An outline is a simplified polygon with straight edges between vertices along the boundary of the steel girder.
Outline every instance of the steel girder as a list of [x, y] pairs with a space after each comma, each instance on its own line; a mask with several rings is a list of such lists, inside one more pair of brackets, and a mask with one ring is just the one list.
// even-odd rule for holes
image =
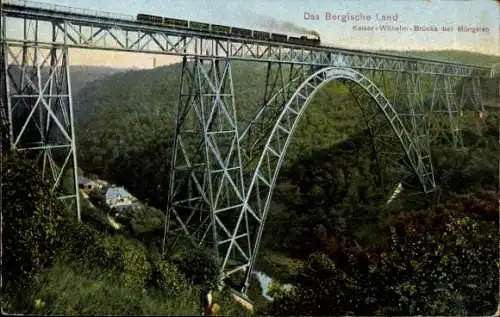
[[358, 86], [357, 93], [351, 88], [351, 93], [362, 110], [363, 118], [369, 130], [379, 167], [387, 172], [388, 179], [381, 179], [381, 185], [384, 190], [394, 190], [394, 186], [404, 185], [404, 189], [409, 189], [413, 191], [427, 193], [433, 190], [436, 186], [430, 152], [429, 137], [428, 110], [425, 106], [423, 100], [426, 93], [422, 83], [422, 75], [411, 73], [392, 73], [372, 71], [366, 71], [362, 74], [370, 79], [384, 93], [385, 97], [390, 103], [413, 141], [412, 145], [419, 154], [414, 161], [420, 166], [420, 170], [424, 176], [415, 184], [415, 170], [404, 148], [396, 145], [400, 143], [398, 135], [394, 133], [390, 123], [376, 105], [371, 101], [372, 97], [364, 92], [362, 87], [351, 81], [349, 87]]
[[7, 103], [7, 87], [6, 78], [5, 74], [7, 73], [6, 66], [7, 66], [5, 62], [6, 60], [5, 50], [6, 46], [2, 40], [5, 35], [5, 21], [1, 15], [0, 20], [0, 126], [1, 130], [0, 141], [0, 155], [5, 152], [4, 146], [10, 147], [9, 141], [10, 137], [9, 134], [10, 126], [9, 117], [7, 111], [8, 108]]
[[[69, 69], [68, 47], [61, 45], [51, 45], [47, 46], [36, 43], [38, 35], [38, 22], [25, 20], [24, 31], [25, 44], [12, 43], [4, 40], [4, 35], [1, 40], [3, 63], [2, 112], [7, 119], [9, 127], [8, 139], [11, 149], [23, 152], [40, 163], [43, 177], [49, 179], [52, 185], [52, 191], [56, 193], [59, 199], [63, 200], [76, 209], [76, 218], [80, 220], [80, 207], [77, 177], [77, 163], [74, 124]], [[58, 32], [54, 26], [53, 32], [55, 38]], [[2, 26], [5, 33], [5, 19]]]
[[[48, 44], [63, 43], [69, 47], [121, 51], [127, 51], [184, 56], [217, 57], [224, 57], [235, 59], [302, 64], [321, 66], [343, 66], [359, 70], [371, 69], [398, 72], [406, 71], [424, 74], [438, 74], [463, 77], [469, 76], [475, 71], [491, 70], [483, 67], [418, 58], [329, 47], [315, 47], [295, 45], [286, 43], [272, 43], [251, 39], [236, 38], [228, 36], [211, 34], [187, 30], [178, 30], [160, 26], [145, 25], [136, 22], [134, 16], [123, 16], [85, 12], [74, 8], [60, 6], [37, 8], [37, 4], [26, 1], [16, 1], [10, 0], [8, 4], [3, 4], [3, 15], [13, 18], [26, 18], [53, 23], [61, 30], [65, 30], [64, 36], [53, 39], [39, 39], [39, 42]], [[23, 42], [14, 35], [6, 39], [10, 42]]]
[[461, 111], [467, 110], [471, 110], [481, 114], [487, 111], [484, 103], [483, 102], [481, 90], [481, 77], [476, 74], [470, 77], [463, 78], [461, 81], [461, 91], [460, 96], [459, 107]]
[[500, 67], [500, 63], [498, 63], [491, 66], [490, 74], [491, 79], [492, 78], [496, 76], [498, 76]]
[[[461, 113], [461, 103], [457, 101], [455, 90], [459, 84], [459, 80], [445, 76], [434, 76], [433, 81], [433, 91], [430, 106], [432, 116], [431, 123], [433, 132], [435, 137], [444, 137], [448, 139], [455, 148], [463, 146], [459, 123], [459, 117]], [[447, 124], [442, 125], [443, 115], [447, 116], [449, 120], [445, 120]], [[449, 126], [449, 135], [451, 136], [451, 141], [446, 132], [447, 129], [442, 126]]]
[[416, 152], [419, 153], [418, 160], [419, 170], [422, 174], [420, 178], [425, 193], [432, 191], [436, 187], [430, 149], [430, 135], [429, 114], [426, 110], [424, 99], [425, 94], [424, 89], [423, 78], [413, 73], [403, 73], [404, 84], [406, 99], [402, 104], [404, 110], [399, 112], [400, 117], [403, 117], [403, 121], [407, 123], [406, 125], [412, 136]]
[[461, 132], [462, 128], [462, 117], [466, 111], [472, 111], [478, 114], [479, 118], [485, 118], [487, 114], [487, 110], [482, 99], [481, 86], [481, 77], [477, 74], [473, 74], [471, 77], [458, 79], [460, 78], [439, 75], [433, 76], [432, 96], [428, 103], [430, 108], [430, 116], [428, 122], [431, 131], [430, 133], [431, 141], [441, 138], [452, 144], [456, 149], [464, 146]]
[[[175, 230], [184, 232], [196, 246], [208, 242], [213, 244], [215, 256], [221, 263], [222, 272], [226, 273], [226, 268], [243, 265], [247, 264], [252, 253], [250, 242], [248, 215], [253, 211], [240, 212], [245, 193], [238, 124], [234, 102], [231, 62], [227, 60], [196, 58], [192, 59], [184, 58], [181, 88], [171, 170], [171, 190], [165, 230], [166, 234]], [[165, 254], [168, 242], [165, 236], [163, 250]]]

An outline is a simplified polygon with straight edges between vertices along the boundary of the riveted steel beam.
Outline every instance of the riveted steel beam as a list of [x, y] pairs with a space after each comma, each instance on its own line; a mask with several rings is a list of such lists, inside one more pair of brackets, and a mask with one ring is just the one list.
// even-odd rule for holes
[[[9, 145], [12, 150], [23, 152], [40, 164], [43, 177], [50, 180], [52, 191], [56, 193], [59, 198], [76, 210], [76, 217], [80, 221], [80, 207], [77, 177], [77, 170], [76, 145], [69, 68], [68, 47], [61, 45], [44, 46], [36, 43], [39, 32], [37, 21], [25, 20], [24, 37], [27, 41], [22, 45], [2, 40], [3, 71], [2, 76], [2, 118], [6, 117], [9, 124]], [[53, 26], [53, 37], [61, 30]]]

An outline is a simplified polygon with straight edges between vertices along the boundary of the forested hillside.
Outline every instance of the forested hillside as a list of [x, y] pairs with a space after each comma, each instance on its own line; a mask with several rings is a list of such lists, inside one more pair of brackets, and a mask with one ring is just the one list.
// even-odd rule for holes
[[[124, 69], [111, 68], [107, 67], [96, 66], [82, 65], [70, 65], [70, 76], [72, 93], [74, 94], [79, 92], [84, 86], [91, 82], [99, 80], [105, 78], [105, 77], [115, 73], [123, 72]], [[10, 66], [12, 67], [9, 71], [13, 78], [19, 78], [21, 73], [21, 68], [14, 66]], [[42, 81], [47, 79], [49, 68], [45, 67], [40, 70], [42, 70], [42, 76], [44, 76]]]
[[76, 93], [89, 83], [95, 81], [102, 79], [112, 74], [125, 71], [124, 69], [113, 68], [107, 67], [98, 66], [80, 65], [71, 65], [70, 68], [71, 84], [72, 92]]
[[386, 52], [401, 55], [410, 56], [440, 60], [446, 61], [463, 63], [471, 65], [490, 66], [500, 62], [500, 56], [496, 55], [489, 55], [466, 51], [446, 50], [440, 51], [407, 51], [403, 52], [399, 51], [388, 51]]
[[[399, 181], [378, 160], [361, 109], [345, 85], [337, 82], [328, 84], [315, 96], [293, 136], [267, 220], [257, 267], [283, 283], [290, 282], [295, 286], [290, 290], [279, 289], [279, 282], [273, 283], [270, 293], [275, 301], [265, 302], [254, 279], [250, 291], [259, 313], [275, 315], [482, 315], [494, 313], [498, 300], [499, 244], [497, 187], [498, 183], [498, 113], [491, 112], [481, 120], [468, 104], [462, 122], [465, 148], [455, 149], [443, 138], [435, 139], [431, 147], [438, 189], [426, 197], [406, 190], [389, 205], [384, 186], [395, 187]], [[17, 262], [3, 263], [10, 268], [21, 267], [8, 281], [12, 286], [22, 282], [24, 289], [7, 295], [10, 311], [26, 310], [34, 313], [103, 314], [197, 314], [199, 287], [214, 282], [216, 271], [209, 253], [187, 249], [163, 261], [159, 257], [164, 217], [161, 212], [166, 205], [171, 149], [181, 66], [177, 65], [117, 73], [89, 83], [74, 95], [79, 165], [84, 171], [123, 186], [149, 206], [141, 211], [126, 212], [124, 230], [120, 232], [108, 226], [94, 228], [88, 224], [78, 225], [63, 220], [64, 209], [55, 201], [38, 175], [29, 169], [31, 163], [18, 156], [9, 156], [4, 169], [9, 171], [6, 178], [11, 212], [3, 218], [13, 223], [7, 252], [19, 254]], [[232, 64], [237, 112], [243, 116], [255, 110], [264, 95], [266, 65], [236, 62]], [[492, 79], [482, 84], [485, 103], [498, 103], [498, 80]], [[472, 64], [496, 63], [500, 58], [446, 53], [458, 60]], [[245, 314], [222, 293], [215, 299], [221, 304], [223, 316]], [[20, 238], [35, 223], [49, 223], [37, 227], [28, 240]], [[24, 178], [31, 185], [22, 191], [16, 189]], [[22, 201], [32, 191], [37, 192], [26, 206]], [[17, 220], [16, 211], [24, 208], [23, 219]], [[84, 207], [87, 218], [96, 212]], [[46, 251], [49, 246], [58, 252]]]

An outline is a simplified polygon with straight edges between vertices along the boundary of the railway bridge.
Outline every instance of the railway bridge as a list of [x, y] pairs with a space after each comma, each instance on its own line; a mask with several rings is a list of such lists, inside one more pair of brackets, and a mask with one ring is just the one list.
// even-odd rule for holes
[[[276, 180], [294, 130], [313, 96], [322, 86], [331, 81], [341, 81], [351, 89], [378, 144], [377, 151], [382, 151], [385, 144], [397, 144], [399, 150], [387, 156], [401, 174], [395, 185], [410, 177], [419, 184], [421, 192], [430, 193], [436, 186], [429, 145], [436, 136], [447, 137], [454, 146], [461, 147], [460, 119], [463, 111], [485, 112], [480, 87], [482, 79], [493, 76], [492, 70], [478, 66], [319, 45], [304, 45], [220, 34], [140, 23], [135, 17], [17, 0], [10, 0], [2, 4], [0, 45], [1, 63], [0, 109], [2, 122], [10, 128], [6, 134], [12, 149], [35, 153], [45, 177], [52, 181], [54, 190], [60, 186], [63, 173], [72, 167], [75, 190], [60, 197], [75, 208], [78, 220], [80, 216], [77, 177], [77, 142], [75, 138], [69, 56], [72, 49], [106, 50], [174, 55], [184, 58], [177, 109], [164, 109], [177, 112], [170, 178], [169, 199], [163, 241], [163, 253], [167, 252], [180, 237], [212, 249], [220, 265], [221, 281], [231, 281], [233, 289], [245, 294], [258, 251]], [[238, 107], [238, 92], [233, 87], [232, 66], [235, 61], [267, 64], [267, 76], [261, 102], [250, 115]]]

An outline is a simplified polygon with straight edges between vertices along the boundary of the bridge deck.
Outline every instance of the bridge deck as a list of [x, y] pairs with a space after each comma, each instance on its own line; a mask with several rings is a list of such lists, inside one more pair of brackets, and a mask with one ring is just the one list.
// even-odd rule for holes
[[[2, 5], [2, 16], [53, 22], [61, 34], [54, 40], [40, 40], [36, 43], [43, 45], [63, 44], [69, 47], [107, 50], [126, 51], [185, 56], [225, 57], [233, 59], [303, 64], [322, 66], [344, 66], [360, 70], [364, 69], [432, 74], [440, 74], [452, 76], [468, 76], [476, 72], [486, 73], [490, 69], [485, 67], [420, 58], [339, 48], [326, 46], [309, 46], [234, 37], [187, 30], [174, 29], [168, 27], [147, 25], [140, 23], [132, 16], [107, 13], [38, 3], [29, 1], [10, 0]], [[5, 38], [9, 45], [20, 46], [32, 41], [21, 38]]]

